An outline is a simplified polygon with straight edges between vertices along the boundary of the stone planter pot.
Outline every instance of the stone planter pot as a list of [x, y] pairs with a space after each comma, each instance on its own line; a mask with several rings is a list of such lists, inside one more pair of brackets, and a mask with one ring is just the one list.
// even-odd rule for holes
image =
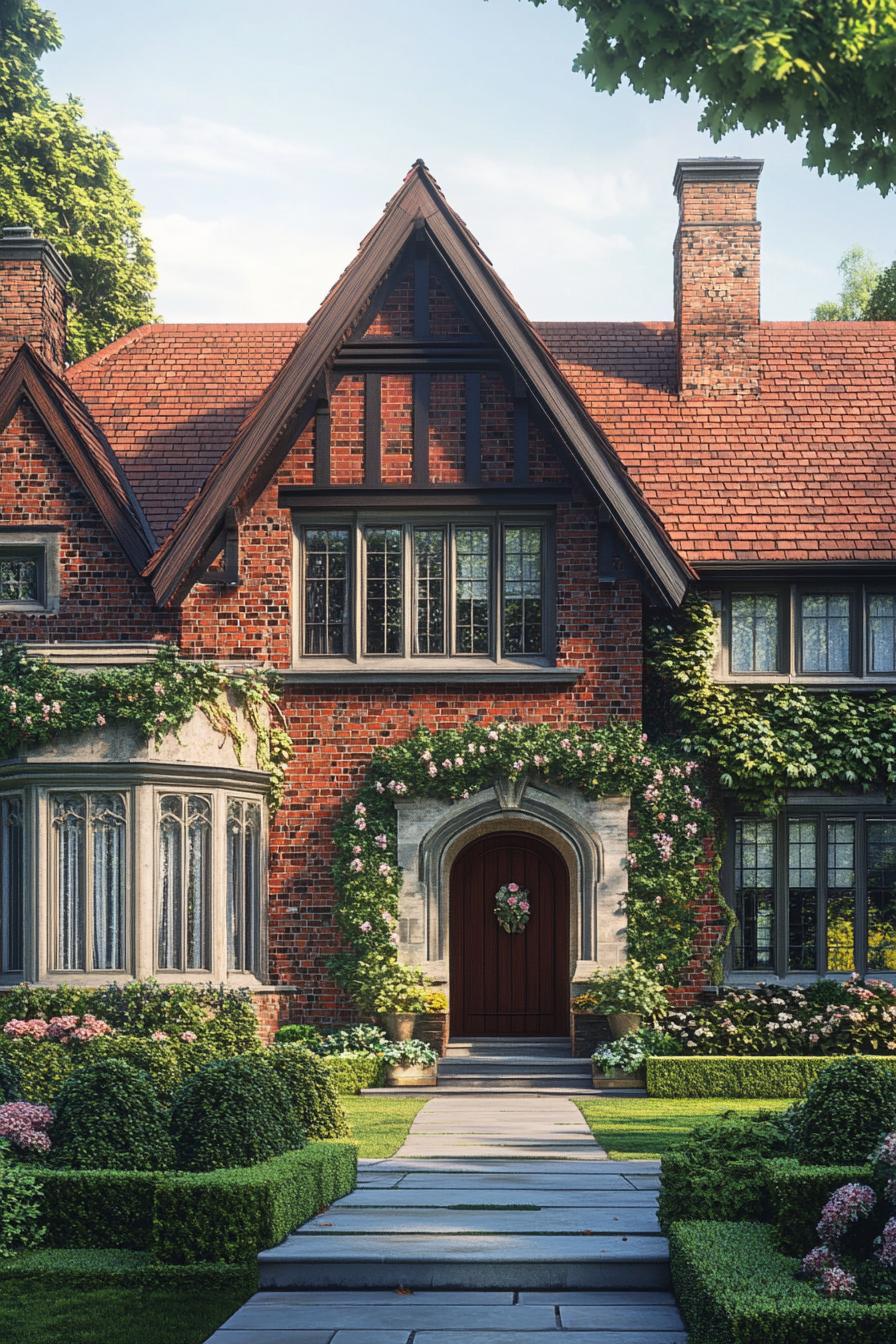
[[414, 1038], [422, 1041], [431, 1046], [441, 1056], [445, 1055], [447, 1048], [449, 1028], [449, 1017], [447, 1013], [425, 1013], [417, 1015], [413, 1033]]
[[419, 1015], [412, 1013], [384, 1013], [382, 1017], [383, 1027], [390, 1039], [397, 1042], [413, 1039], [415, 1026]]
[[603, 1089], [640, 1089], [646, 1087], [646, 1070], [642, 1069], [632, 1073], [625, 1072], [616, 1068], [607, 1073], [602, 1072], [594, 1062], [592, 1062], [592, 1080], [594, 1088]]
[[598, 1045], [606, 1043], [611, 1039], [606, 1016], [602, 1014], [579, 1012], [571, 1012], [571, 1041], [573, 1058], [590, 1059]]
[[386, 1085], [392, 1087], [423, 1087], [436, 1086], [438, 1081], [438, 1063], [430, 1065], [406, 1064], [387, 1064], [385, 1071]]
[[606, 1015], [612, 1039], [619, 1039], [631, 1032], [636, 1031], [640, 1028], [642, 1021], [642, 1015], [635, 1013], [611, 1013]]

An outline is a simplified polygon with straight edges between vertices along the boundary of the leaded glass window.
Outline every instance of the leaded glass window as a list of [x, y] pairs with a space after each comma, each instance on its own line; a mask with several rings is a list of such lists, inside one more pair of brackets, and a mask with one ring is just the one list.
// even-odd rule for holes
[[348, 635], [350, 590], [350, 530], [343, 528], [305, 528], [304, 533], [304, 647], [307, 654], [335, 656], [349, 653]]
[[208, 927], [211, 882], [211, 837], [212, 821], [211, 802], [206, 796], [167, 794], [160, 798], [158, 877], [158, 940], [157, 959], [159, 968], [167, 970], [200, 970], [209, 966]]
[[441, 528], [414, 528], [414, 577], [416, 614], [415, 629], [415, 653], [432, 655], [445, 653], [445, 530]]
[[868, 671], [875, 673], [896, 673], [896, 594], [869, 594], [867, 601], [868, 645]]
[[484, 527], [458, 527], [455, 531], [455, 599], [456, 651], [460, 654], [488, 654], [491, 640], [491, 529]]
[[539, 655], [544, 653], [543, 587], [544, 569], [542, 528], [535, 526], [509, 526], [504, 529], [503, 613], [503, 652], [508, 655]]
[[227, 914], [228, 970], [257, 973], [260, 957], [260, 930], [262, 887], [262, 810], [260, 804], [232, 798], [228, 804], [227, 827]]
[[801, 671], [808, 673], [849, 673], [851, 669], [851, 599], [848, 593], [822, 594], [802, 594], [800, 607], [801, 655]]
[[855, 966], [856, 872], [856, 822], [851, 819], [836, 818], [828, 821], [826, 831], [827, 848], [826, 937], [827, 948], [826, 969], [835, 972], [852, 972]]
[[790, 970], [815, 970], [817, 958], [817, 822], [815, 817], [790, 818], [788, 825], [788, 966]]
[[734, 855], [734, 889], [735, 911], [738, 922], [734, 937], [735, 968], [739, 970], [767, 970], [772, 968], [774, 960], [775, 904], [774, 872], [775, 866], [775, 835], [773, 822], [759, 819], [738, 818], [735, 824]]
[[364, 533], [365, 553], [365, 598], [366, 628], [365, 651], [369, 654], [399, 654], [402, 650], [402, 602], [403, 594], [402, 559], [403, 547], [401, 528], [367, 528]]
[[736, 593], [731, 596], [731, 634], [730, 669], [732, 673], [753, 674], [775, 672], [779, 662], [778, 599], [774, 594]]
[[0, 603], [23, 604], [41, 603], [43, 599], [43, 574], [44, 560], [42, 551], [32, 550], [13, 551], [0, 549]]
[[869, 819], [866, 824], [867, 904], [867, 964], [869, 970], [896, 971], [896, 819]]
[[23, 932], [24, 928], [24, 855], [22, 799], [15, 796], [0, 797], [0, 975], [22, 974], [24, 968]]
[[56, 898], [56, 969], [63, 971], [88, 970], [119, 970], [124, 968], [124, 909], [127, 884], [127, 821], [124, 797], [113, 793], [73, 793], [54, 795], [51, 802]]

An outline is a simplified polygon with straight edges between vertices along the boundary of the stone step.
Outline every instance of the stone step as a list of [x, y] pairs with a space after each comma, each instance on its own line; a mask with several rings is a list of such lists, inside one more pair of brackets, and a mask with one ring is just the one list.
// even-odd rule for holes
[[439, 1066], [439, 1077], [478, 1074], [512, 1073], [521, 1075], [541, 1072], [553, 1074], [572, 1074], [579, 1073], [591, 1077], [591, 1061], [567, 1057], [558, 1057], [534, 1055], [496, 1055], [489, 1056], [444, 1057]]
[[456, 1159], [444, 1157], [417, 1158], [405, 1156], [375, 1159], [359, 1159], [358, 1170], [361, 1175], [391, 1173], [402, 1175], [412, 1173], [478, 1173], [486, 1177], [514, 1173], [524, 1176], [545, 1175], [570, 1175], [576, 1184], [585, 1175], [592, 1174], [602, 1176], [660, 1176], [661, 1164], [658, 1159], [612, 1160], [595, 1155], [590, 1168], [586, 1170], [579, 1165], [573, 1172], [564, 1160], [545, 1159], [536, 1162], [504, 1159], [497, 1157]]
[[524, 1190], [517, 1187], [484, 1188], [480, 1185], [458, 1185], [448, 1189], [394, 1187], [386, 1188], [364, 1185], [332, 1207], [409, 1209], [414, 1208], [456, 1208], [487, 1204], [502, 1207], [524, 1204], [534, 1204], [541, 1208], [565, 1208], [587, 1211], [602, 1208], [656, 1208], [656, 1191], [640, 1191], [632, 1188], [601, 1191], [582, 1191], [574, 1188], [562, 1190]]
[[[504, 1083], [500, 1079], [496, 1081], [482, 1080], [475, 1082], [452, 1080], [439, 1085], [438, 1091], [448, 1094], [452, 1097], [526, 1096], [527, 1100], [541, 1096], [595, 1097], [603, 1094], [589, 1086], [581, 1086], [578, 1082], [559, 1079], [546, 1084], [530, 1080], [525, 1084], [512, 1082]], [[362, 1089], [360, 1095], [380, 1097], [401, 1095], [433, 1097], [436, 1093], [432, 1087], [404, 1087], [399, 1090], [393, 1087]], [[643, 1090], [634, 1090], [626, 1092], [616, 1091], [606, 1095], [643, 1097], [648, 1094]]]
[[568, 1037], [512, 1037], [452, 1038], [447, 1045], [446, 1058], [506, 1056], [532, 1055], [562, 1058], [571, 1056], [571, 1043]]
[[528, 1233], [539, 1236], [561, 1234], [659, 1236], [660, 1230], [655, 1209], [648, 1207], [588, 1207], [544, 1208], [537, 1204], [527, 1209], [513, 1206], [527, 1204], [524, 1195], [514, 1195], [511, 1206], [492, 1208], [488, 1192], [481, 1192], [475, 1208], [400, 1208], [392, 1204], [367, 1209], [337, 1204], [308, 1222], [295, 1234], [302, 1238], [322, 1233], [383, 1236], [404, 1235], [520, 1235]]
[[547, 1235], [537, 1239], [524, 1235], [359, 1236], [317, 1233], [292, 1235], [279, 1245], [258, 1255], [261, 1288], [374, 1288], [389, 1287], [455, 1289], [473, 1288], [523, 1290], [596, 1289], [666, 1289], [669, 1285], [668, 1247], [664, 1237], [643, 1235]]

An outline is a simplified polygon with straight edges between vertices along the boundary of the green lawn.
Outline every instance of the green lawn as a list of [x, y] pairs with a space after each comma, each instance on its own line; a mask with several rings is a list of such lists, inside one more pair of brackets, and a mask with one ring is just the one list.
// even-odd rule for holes
[[403, 1143], [415, 1116], [429, 1098], [425, 1097], [372, 1097], [348, 1096], [341, 1099], [349, 1120], [351, 1136], [359, 1144], [359, 1158], [383, 1158], [392, 1156]]
[[608, 1098], [600, 1097], [576, 1102], [598, 1141], [606, 1148], [609, 1157], [615, 1159], [644, 1158], [659, 1158], [683, 1140], [696, 1125], [727, 1111], [750, 1113], [783, 1109], [790, 1105], [790, 1101], [772, 1100], [630, 1098]]
[[32, 1282], [8, 1283], [0, 1286], [0, 1339], [23, 1344], [200, 1344], [247, 1299], [253, 1289], [254, 1273], [249, 1272], [244, 1283], [229, 1289], [142, 1289], [132, 1288], [76, 1289]]

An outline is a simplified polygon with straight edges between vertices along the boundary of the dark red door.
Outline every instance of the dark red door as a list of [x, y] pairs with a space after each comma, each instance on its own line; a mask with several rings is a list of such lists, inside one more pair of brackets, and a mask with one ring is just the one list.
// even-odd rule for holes
[[[542, 840], [519, 833], [495, 833], [473, 841], [460, 854], [452, 867], [450, 891], [450, 956], [451, 1030], [453, 1036], [508, 1035], [566, 1035], [569, 1030], [569, 887], [567, 866], [556, 849]], [[494, 896], [500, 886], [511, 881], [528, 890], [532, 913], [524, 931], [515, 934], [505, 933], [494, 916]]]

